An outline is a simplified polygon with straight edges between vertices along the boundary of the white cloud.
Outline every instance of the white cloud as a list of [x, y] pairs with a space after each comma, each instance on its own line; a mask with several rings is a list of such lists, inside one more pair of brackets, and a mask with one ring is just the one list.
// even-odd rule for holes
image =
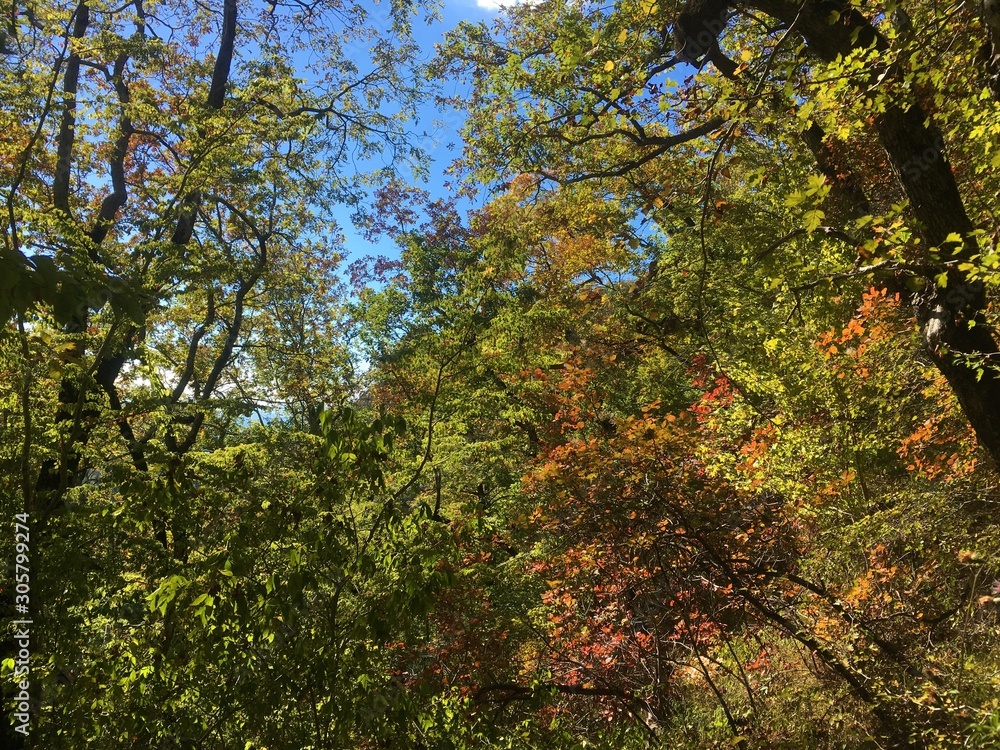
[[497, 11], [503, 8], [521, 4], [533, 4], [538, 0], [476, 0], [477, 6], [480, 8], [493, 12]]

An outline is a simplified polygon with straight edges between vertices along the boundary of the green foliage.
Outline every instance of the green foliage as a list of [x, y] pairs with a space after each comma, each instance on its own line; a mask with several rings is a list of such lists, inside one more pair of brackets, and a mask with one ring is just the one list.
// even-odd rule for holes
[[[31, 739], [34, 747], [333, 748], [986, 748], [1000, 744], [1000, 538], [997, 509], [996, 222], [998, 110], [987, 25], [962, 3], [908, 5], [909, 31], [892, 4], [814, 6], [770, 0], [736, 6], [697, 60], [683, 37], [698, 3], [544, 1], [507, 8], [492, 27], [461, 23], [428, 69], [416, 62], [411, 4], [394, 2], [381, 29], [364, 3], [204, 5], [172, 1], [114, 6], [91, 2], [16, 7], [0, 38], [7, 63], [0, 76], [4, 229], [0, 260], [0, 508], [31, 515]], [[469, 189], [490, 189], [490, 200], [463, 216], [449, 200], [431, 202], [392, 173], [354, 175], [351, 164], [386, 149], [422, 168], [404, 125], [421, 102], [426, 74], [469, 78], [466, 154], [459, 165]], [[358, 261], [344, 284], [335, 208], [346, 205], [399, 244], [399, 260]], [[16, 588], [3, 582], [0, 607], [13, 620]], [[14, 696], [13, 659], [3, 659], [4, 697]], [[365, 188], [377, 184], [374, 209], [359, 204]], [[3, 746], [24, 746], [8, 721]], [[4, 535], [0, 551], [14, 561], [13, 537]]]

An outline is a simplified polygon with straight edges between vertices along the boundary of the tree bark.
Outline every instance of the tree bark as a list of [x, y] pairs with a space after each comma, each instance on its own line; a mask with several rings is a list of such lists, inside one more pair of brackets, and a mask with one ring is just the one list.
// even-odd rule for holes
[[977, 57], [977, 61], [984, 69], [986, 84], [994, 98], [1000, 102], [1000, 44], [1000, 0], [981, 0], [980, 16], [986, 29], [986, 38]]

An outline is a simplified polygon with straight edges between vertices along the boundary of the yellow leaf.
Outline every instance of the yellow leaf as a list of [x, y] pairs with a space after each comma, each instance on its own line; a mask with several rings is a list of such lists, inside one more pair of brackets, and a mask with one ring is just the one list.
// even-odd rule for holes
[[619, 44], [623, 44], [627, 41], [628, 34], [627, 30], [623, 30], [619, 34], [617, 40]]
[[607, 72], [611, 72], [613, 71], [615, 66], [614, 62], [609, 60], [605, 63], [604, 67], [604, 71]]
[[811, 233], [817, 229], [821, 225], [825, 215], [823, 211], [816, 209], [807, 212], [803, 216], [803, 223], [806, 230]]

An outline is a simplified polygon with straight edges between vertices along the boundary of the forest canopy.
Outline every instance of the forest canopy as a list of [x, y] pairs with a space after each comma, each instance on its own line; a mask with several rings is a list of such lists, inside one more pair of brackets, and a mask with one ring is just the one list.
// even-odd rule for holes
[[[13, 0], [0, 21], [0, 471], [3, 746], [13, 748], [627, 748], [1000, 748], [1000, 219], [1000, 14], [994, 2], [848, 0], [537, 0], [449, 29], [430, 57], [423, 36], [441, 8], [429, 3], [352, 0], [74, 0]], [[445, 192], [421, 184], [436, 164], [419, 134], [428, 108], [462, 112], [462, 143]]]

